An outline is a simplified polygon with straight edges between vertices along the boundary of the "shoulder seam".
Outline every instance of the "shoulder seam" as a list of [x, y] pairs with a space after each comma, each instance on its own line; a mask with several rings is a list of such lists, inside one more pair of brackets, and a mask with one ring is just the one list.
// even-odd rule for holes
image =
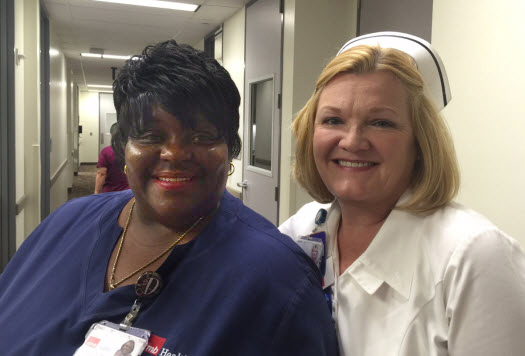
[[[290, 243], [296, 244], [291, 237], [288, 236], [280, 232], [277, 227], [275, 227], [276, 231], [276, 234], [271, 234], [263, 230], [258, 229], [251, 224], [251, 223], [247, 221], [242, 217], [237, 214], [234, 214], [239, 221], [241, 222], [251, 229], [253, 229], [267, 236], [277, 242], [284, 247], [294, 255], [299, 261], [299, 263], [303, 263], [296, 252], [292, 250], [291, 246], [287, 245], [283, 240], [278, 239], [276, 235], [278, 234], [290, 240]], [[229, 213], [233, 214], [229, 210], [228, 213]], [[313, 272], [308, 272], [311, 273]]]

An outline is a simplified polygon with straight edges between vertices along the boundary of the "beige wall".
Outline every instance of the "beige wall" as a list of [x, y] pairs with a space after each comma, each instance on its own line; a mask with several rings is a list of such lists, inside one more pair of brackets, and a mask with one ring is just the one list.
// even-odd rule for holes
[[498, 2], [483, 0], [434, 0], [432, 40], [446, 66], [452, 92], [452, 100], [443, 113], [449, 123], [455, 142], [462, 175], [462, 187], [457, 200], [482, 213], [525, 246], [525, 191], [522, 186], [525, 181], [525, 75], [525, 47], [524, 43], [525, 25], [523, 18], [525, 11], [525, 3], [521, 0], [510, 0]]
[[[243, 116], [244, 71], [245, 32], [245, 9], [243, 8], [226, 21], [223, 26], [223, 66], [227, 69], [240, 92], [241, 102], [239, 109], [240, 115], [240, 121], [239, 134], [242, 140], [244, 114]], [[236, 168], [234, 173], [228, 178], [227, 185], [228, 188], [240, 194], [241, 189], [235, 184], [242, 181], [242, 158], [240, 154], [238, 159], [234, 159], [232, 163], [234, 164]]]
[[398, 0], [394, 1], [374, 0], [360, 0], [359, 21], [359, 26], [358, 33], [365, 34], [383, 31], [396, 31], [408, 33], [431, 42], [432, 10], [433, 0]]
[[69, 154], [68, 139], [68, 89], [67, 66], [65, 57], [60, 47], [58, 39], [54, 32], [53, 23], [50, 23], [50, 83], [49, 87], [50, 105], [50, 137], [51, 141], [50, 154], [50, 177], [51, 181], [50, 202], [50, 212], [54, 211], [61, 205], [67, 201], [67, 190], [71, 177], [71, 173], [68, 167], [68, 158]]
[[[15, 1], [15, 47], [24, 57], [15, 68], [15, 103], [16, 185], [16, 195], [18, 203], [23, 203], [24, 208], [17, 216], [17, 234], [16, 239], [18, 247], [40, 222], [40, 4], [38, 0]], [[67, 66], [65, 58], [59, 47], [57, 39], [53, 32], [53, 27], [50, 23], [50, 46], [53, 50], [50, 59], [50, 132], [51, 136], [50, 177], [52, 181], [50, 196], [51, 212], [67, 200], [67, 187], [71, 185], [72, 177], [67, 167], [68, 153], [68, 123]]]
[[83, 128], [83, 132], [80, 136], [79, 141], [79, 159], [80, 163], [96, 163], [98, 159], [99, 121], [99, 96], [97, 92], [81, 91], [79, 95], [79, 123]]
[[[25, 61], [21, 60], [15, 67], [15, 148], [16, 182], [16, 200], [21, 204], [25, 198], [25, 187], [24, 158], [25, 154], [24, 139], [24, 77]], [[24, 1], [15, 1], [15, 47], [20, 53], [24, 53]], [[25, 212], [23, 209], [16, 217], [16, 245], [17, 249], [25, 238], [24, 234]]]
[[79, 136], [78, 132], [79, 120], [79, 88], [78, 83], [74, 82], [70, 83], [71, 89], [71, 119], [72, 141], [72, 173], [78, 172], [79, 166], [79, 151], [78, 153], [79, 145]]
[[74, 154], [74, 132], [77, 132], [72, 128], [76, 127], [74, 121], [75, 117], [74, 110], [75, 93], [74, 89], [75, 87], [75, 83], [72, 78], [73, 72], [68, 66], [67, 71], [67, 86], [66, 90], [67, 94], [67, 158], [68, 162], [67, 167], [68, 172], [67, 177], [67, 187], [72, 189], [73, 183], [73, 175], [75, 171]]

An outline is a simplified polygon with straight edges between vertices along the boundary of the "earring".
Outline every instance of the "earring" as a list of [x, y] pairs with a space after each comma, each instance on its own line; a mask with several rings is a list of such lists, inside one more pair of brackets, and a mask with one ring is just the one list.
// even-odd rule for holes
[[123, 171], [124, 169], [124, 174], [127, 175], [127, 165], [125, 165]]
[[234, 173], [235, 169], [235, 166], [231, 163], [233, 162], [229, 162], [230, 166], [229, 173], [228, 171], [228, 176], [230, 176]]

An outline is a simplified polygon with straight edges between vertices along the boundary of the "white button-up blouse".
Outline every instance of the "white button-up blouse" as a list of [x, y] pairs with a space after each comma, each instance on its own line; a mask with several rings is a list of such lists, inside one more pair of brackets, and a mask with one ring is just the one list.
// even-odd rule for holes
[[525, 256], [517, 243], [482, 216], [457, 204], [451, 204], [427, 216], [421, 216], [395, 209], [390, 214], [366, 251], [345, 271], [339, 274], [336, 233], [341, 213], [337, 203], [324, 205], [314, 202], [306, 205], [279, 227], [282, 232], [296, 239], [311, 232], [315, 226], [314, 218], [320, 208], [328, 209], [328, 219], [323, 227], [328, 236], [327, 256], [332, 256], [335, 274], [334, 297], [334, 313], [342, 355], [351, 356], [435, 356], [439, 355], [470, 356], [525, 356]]

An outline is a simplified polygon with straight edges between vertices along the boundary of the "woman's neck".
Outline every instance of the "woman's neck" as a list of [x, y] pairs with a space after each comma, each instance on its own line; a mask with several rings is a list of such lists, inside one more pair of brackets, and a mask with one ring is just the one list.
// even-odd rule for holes
[[[217, 210], [214, 208], [209, 208], [203, 213], [198, 212], [185, 214], [184, 216], [170, 216], [168, 221], [162, 221], [161, 217], [153, 216], [147, 212], [142, 210], [140, 204], [136, 202], [129, 225], [129, 229], [130, 240], [134, 240], [135, 245], [150, 249], [162, 248], [171, 243], [178, 237], [186, 233], [186, 236], [181, 240], [180, 244], [186, 243], [192, 240], [209, 222]], [[133, 198], [123, 209], [118, 221], [120, 226], [124, 227], [129, 215]]]
[[339, 202], [341, 210], [341, 217], [337, 234], [337, 239], [339, 255], [339, 273], [341, 274], [359, 258], [364, 253], [379, 231], [394, 206], [366, 206], [359, 204], [347, 204]]
[[[216, 209], [206, 216], [193, 219], [186, 217], [183, 221], [190, 223], [173, 228], [164, 224], [142, 218], [137, 203], [132, 212], [133, 198], [123, 209], [118, 219], [118, 224], [124, 228], [131, 212], [131, 217], [125, 234], [121, 235], [111, 254], [106, 273], [106, 291], [109, 286], [113, 275], [114, 281], [120, 281], [134, 271], [139, 270], [133, 277], [117, 283], [121, 286], [135, 283], [137, 276], [147, 270], [154, 271], [159, 268], [169, 255], [170, 249], [174, 244], [181, 245], [189, 242], [195, 238], [206, 226], [212, 219]], [[118, 256], [118, 263], [114, 272], [113, 267]], [[140, 266], [147, 266], [142, 270]], [[180, 241], [176, 242], [181, 237]]]

